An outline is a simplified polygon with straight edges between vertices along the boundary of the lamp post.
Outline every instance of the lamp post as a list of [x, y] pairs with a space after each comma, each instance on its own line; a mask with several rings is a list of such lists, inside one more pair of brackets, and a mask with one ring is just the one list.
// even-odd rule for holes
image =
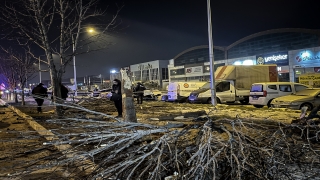
[[40, 55], [38, 61], [39, 59], [38, 71], [39, 69], [39, 83], [43, 82], [42, 81], [41, 70], [41, 56], [46, 56], [44, 55]]
[[[75, 59], [76, 43], [74, 38], [72, 35], [73, 54], [73, 59], [74, 75], [74, 87], [75, 91], [74, 96], [77, 96], [77, 81], [76, 68]], [[92, 28], [89, 28], [88, 31], [88, 33], [93, 33], [96, 31]]]
[[216, 104], [216, 95], [215, 84], [214, 67], [214, 54], [213, 49], [212, 34], [212, 30], [211, 15], [211, 11], [210, 0], [207, 0], [207, 4], [208, 28], [209, 47], [209, 51], [210, 67], [211, 87], [211, 102], [214, 107]]
[[75, 46], [75, 42], [73, 42], [73, 58], [74, 72], [74, 89], [75, 91], [74, 96], [77, 96], [77, 86], [76, 71], [75, 56], [75, 54], [76, 47]]

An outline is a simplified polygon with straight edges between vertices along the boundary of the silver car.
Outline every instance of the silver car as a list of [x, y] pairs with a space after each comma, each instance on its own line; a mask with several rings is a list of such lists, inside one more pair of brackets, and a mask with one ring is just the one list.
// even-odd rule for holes
[[319, 105], [320, 105], [320, 88], [307, 88], [309, 89], [302, 90], [298, 92], [295, 94], [279, 97], [274, 99], [271, 103], [271, 107], [280, 108], [287, 108], [291, 109], [298, 110], [305, 106], [310, 110]]

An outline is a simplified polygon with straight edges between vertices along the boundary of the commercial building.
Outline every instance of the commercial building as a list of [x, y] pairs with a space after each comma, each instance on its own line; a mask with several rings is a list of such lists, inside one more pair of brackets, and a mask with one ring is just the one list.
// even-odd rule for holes
[[169, 60], [156, 60], [154, 61], [150, 61], [148, 62], [131, 65], [130, 66], [130, 71], [133, 83], [142, 82], [149, 85], [149, 87], [151, 86], [155, 88], [158, 87], [163, 87], [163, 82], [167, 82], [169, 78], [168, 73], [168, 68]]
[[[260, 32], [243, 38], [226, 47], [214, 46], [214, 67], [215, 69], [220, 66], [233, 64], [236, 65], [274, 64], [278, 64], [279, 80], [282, 81], [297, 81], [299, 74], [316, 71], [320, 65], [315, 63], [320, 63], [319, 55], [320, 37], [320, 30], [302, 29], [294, 29], [277, 29]], [[170, 81], [208, 81], [210, 77], [209, 50], [207, 45], [203, 45], [190, 48], [176, 55], [169, 63], [169, 77]]]

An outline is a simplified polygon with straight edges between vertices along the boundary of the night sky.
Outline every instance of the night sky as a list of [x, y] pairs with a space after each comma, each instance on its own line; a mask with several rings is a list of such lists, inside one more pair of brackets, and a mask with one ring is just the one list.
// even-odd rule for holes
[[[105, 7], [110, 4], [110, 10], [113, 9], [114, 2], [120, 3], [124, 1], [125, 5], [120, 14], [122, 21], [122, 27], [128, 27], [117, 31], [117, 35], [113, 40], [116, 44], [103, 51], [91, 53], [86, 55], [80, 55], [76, 57], [77, 76], [95, 75], [102, 74], [107, 80], [111, 69], [154, 60], [166, 60], [171, 59], [182, 51], [195, 46], [208, 44], [207, 15], [207, 2], [204, 0], [139, 0], [111, 1], [101, 0], [101, 7]], [[320, 6], [316, 5], [316, 0], [240, 0], [211, 0], [213, 39], [214, 45], [221, 46], [226, 46], [246, 36], [259, 32], [272, 29], [283, 28], [297, 28], [320, 29], [319, 15], [320, 11]], [[73, 77], [73, 71], [71, 65], [64, 77]]]

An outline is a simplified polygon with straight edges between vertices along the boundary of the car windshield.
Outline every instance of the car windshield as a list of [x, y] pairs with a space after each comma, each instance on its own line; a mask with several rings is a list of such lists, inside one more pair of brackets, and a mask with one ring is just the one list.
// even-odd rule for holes
[[317, 96], [315, 95], [319, 94], [320, 90], [318, 89], [307, 89], [305, 90], [299, 91], [294, 95], [301, 96]]
[[205, 83], [204, 85], [199, 88], [201, 89], [209, 89], [210, 87], [210, 83]]

